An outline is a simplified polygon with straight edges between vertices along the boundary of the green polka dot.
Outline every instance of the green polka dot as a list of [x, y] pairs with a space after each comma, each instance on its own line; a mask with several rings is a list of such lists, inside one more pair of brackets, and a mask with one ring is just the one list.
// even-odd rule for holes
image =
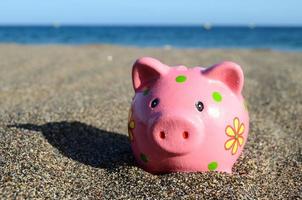
[[181, 75], [180, 75], [176, 77], [176, 82], [180, 83], [185, 82], [187, 78], [185, 77], [187, 76]]
[[141, 160], [146, 163], [148, 162], [148, 159], [146, 155], [142, 153], [140, 155]]
[[208, 164], [208, 169], [211, 171], [213, 171], [217, 169], [218, 165], [218, 163], [216, 162], [212, 162]]
[[222, 97], [220, 93], [218, 92], [213, 92], [212, 95], [213, 99], [217, 102], [221, 102], [222, 101]]
[[147, 88], [143, 90], [143, 94], [144, 96], [148, 95], [149, 91], [149, 89]]

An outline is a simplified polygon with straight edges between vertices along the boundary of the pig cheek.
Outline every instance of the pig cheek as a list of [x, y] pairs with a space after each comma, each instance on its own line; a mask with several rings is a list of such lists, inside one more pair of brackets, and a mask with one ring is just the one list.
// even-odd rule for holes
[[202, 120], [204, 124], [204, 134], [205, 134], [201, 151], [206, 153], [202, 155], [201, 161], [203, 160], [204, 169], [212, 171], [217, 170], [220, 168], [223, 160], [220, 160], [224, 157], [223, 155], [227, 156], [225, 151], [223, 147], [225, 141], [224, 137], [225, 121], [225, 117], [230, 114], [229, 111], [223, 102], [217, 102], [209, 99], [206, 103], [206, 108], [204, 111]]
[[139, 164], [143, 166], [149, 165], [152, 156], [150, 152], [152, 152], [152, 150], [150, 146], [150, 142], [148, 141], [147, 134], [147, 125], [143, 121], [136, 117], [134, 117], [135, 122], [136, 126], [132, 131], [133, 133], [133, 139], [131, 143], [132, 149], [135, 157]]
[[[150, 139], [151, 135], [150, 129], [148, 125], [152, 124], [153, 120], [157, 118], [152, 115], [151, 116], [147, 116], [149, 120], [145, 122], [136, 116], [135, 117], [136, 125], [135, 130], [133, 130], [134, 135], [134, 139], [132, 143], [132, 149], [135, 157], [137, 161], [144, 169], [148, 168], [149, 170], [152, 168], [157, 168], [157, 162], [160, 158], [159, 153], [160, 152], [163, 154], [158, 147], [154, 144], [152, 139]], [[155, 115], [159, 113], [154, 113]]]

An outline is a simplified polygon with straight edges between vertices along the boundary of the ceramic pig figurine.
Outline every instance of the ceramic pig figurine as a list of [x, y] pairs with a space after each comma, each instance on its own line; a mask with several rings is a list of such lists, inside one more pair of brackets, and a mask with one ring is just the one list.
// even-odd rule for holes
[[134, 156], [143, 169], [154, 174], [174, 172], [218, 171], [232, 173], [232, 167], [240, 155], [247, 140], [249, 127], [249, 118], [242, 94], [244, 79], [241, 67], [233, 62], [222, 62], [206, 69], [201, 67], [188, 68], [183, 66], [170, 67], [153, 58], [145, 57], [135, 61], [132, 73], [133, 85], [135, 92], [129, 115], [128, 131]]

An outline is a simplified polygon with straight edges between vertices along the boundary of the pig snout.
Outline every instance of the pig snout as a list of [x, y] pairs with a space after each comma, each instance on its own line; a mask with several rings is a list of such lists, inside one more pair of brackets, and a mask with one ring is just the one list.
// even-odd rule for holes
[[191, 119], [186, 119], [185, 117], [173, 116], [167, 117], [162, 117], [155, 119], [157, 120], [152, 120], [150, 128], [151, 135], [150, 133], [151, 138], [157, 147], [162, 151], [173, 154], [186, 154], [192, 151], [199, 145], [202, 143], [203, 136], [203, 132], [202, 123], [199, 123]]

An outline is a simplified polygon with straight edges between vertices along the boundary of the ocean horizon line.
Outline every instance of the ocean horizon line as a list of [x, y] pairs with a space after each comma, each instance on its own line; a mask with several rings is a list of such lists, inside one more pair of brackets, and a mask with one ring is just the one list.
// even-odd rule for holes
[[268, 27], [246, 26], [235, 27], [225, 26], [213, 26], [210, 24], [206, 24], [198, 26], [117, 26], [62, 26], [58, 24], [43, 26], [0, 26], [0, 43], [40, 44], [71, 44], [75, 45], [86, 44], [109, 44], [126, 46], [149, 47], [162, 47], [167, 46], [181, 48], [238, 48], [261, 49], [273, 49], [291, 51], [302, 51], [302, 27]]
[[302, 24], [300, 25], [286, 25], [280, 24], [282, 25], [268, 24], [257, 24], [253, 23], [249, 24], [214, 24], [210, 23], [192, 24], [73, 24], [57, 23], [53, 22], [55, 23], [39, 24], [0, 24], [0, 27], [202, 27], [209, 26], [212, 28], [243, 28], [302, 28]]

